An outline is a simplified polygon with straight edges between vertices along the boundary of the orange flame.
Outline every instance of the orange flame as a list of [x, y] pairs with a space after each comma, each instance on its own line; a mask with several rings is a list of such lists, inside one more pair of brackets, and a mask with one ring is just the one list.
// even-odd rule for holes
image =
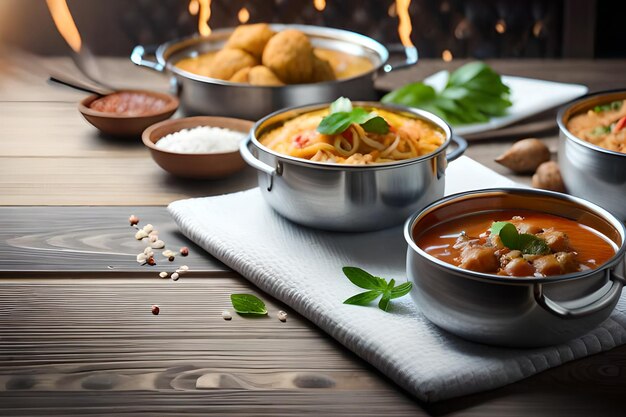
[[195, 15], [199, 15], [198, 20], [198, 29], [199, 33], [203, 36], [207, 36], [211, 34], [211, 29], [208, 23], [211, 16], [211, 0], [190, 0], [188, 7], [190, 14]]
[[82, 42], [80, 34], [75, 24], [68, 6], [65, 0], [46, 0], [46, 2], [56, 27], [59, 32], [68, 44], [75, 52], [79, 52], [81, 50]]
[[324, 10], [326, 6], [326, 0], [313, 0], [314, 6], [316, 10], [320, 11], [320, 12]]
[[412, 27], [411, 20], [409, 12], [409, 7], [412, 0], [396, 0], [396, 11], [399, 18], [398, 33], [400, 37], [402, 44], [406, 47], [414, 47], [410, 37], [412, 31]]
[[250, 14], [246, 7], [244, 7], [240, 9], [238, 13], [238, 19], [240, 23], [244, 24], [248, 22], [250, 18]]
[[189, 13], [194, 16], [195, 16], [198, 14], [200, 5], [199, 4], [198, 0], [190, 0], [190, 2], [188, 6]]

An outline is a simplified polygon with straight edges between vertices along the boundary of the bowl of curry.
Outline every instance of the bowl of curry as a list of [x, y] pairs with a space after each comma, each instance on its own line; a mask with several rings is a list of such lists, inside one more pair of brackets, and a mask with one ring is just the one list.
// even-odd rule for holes
[[593, 329], [611, 314], [621, 294], [624, 283], [624, 263], [626, 228], [617, 218], [597, 205], [575, 197], [541, 190], [521, 189], [488, 189], [449, 196], [433, 204], [411, 217], [405, 225], [404, 234], [409, 247], [407, 253], [407, 275], [414, 284], [412, 296], [426, 317], [438, 326], [465, 339], [487, 344], [514, 347], [535, 347], [561, 343], [584, 334]]
[[558, 157], [564, 183], [569, 193], [594, 202], [617, 215], [622, 220], [626, 220], [626, 206], [623, 199], [626, 194], [626, 90], [597, 93], [576, 101], [562, 108], [556, 117], [560, 132]]

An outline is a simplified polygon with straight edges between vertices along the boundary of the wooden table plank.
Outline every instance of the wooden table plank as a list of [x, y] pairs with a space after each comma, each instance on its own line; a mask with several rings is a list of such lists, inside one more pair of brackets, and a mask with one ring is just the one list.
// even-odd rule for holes
[[[257, 291], [241, 278], [182, 279], [176, 282], [154, 278], [138, 278], [134, 275], [117, 279], [55, 279], [42, 280], [6, 279], [0, 282], [0, 398], [3, 415], [48, 415], [129, 412], [139, 415], [200, 414], [211, 412], [233, 415], [298, 415], [303, 413], [362, 416], [401, 415], [516, 416], [520, 415], [555, 416], [621, 415], [623, 391], [626, 387], [626, 351], [624, 347], [550, 370], [518, 383], [494, 391], [428, 405], [421, 404], [413, 400], [368, 365], [327, 337], [310, 323], [274, 299]], [[232, 321], [223, 321], [221, 311], [230, 308], [228, 295], [233, 292], [253, 292], [266, 300], [270, 316], [253, 320], [235, 315]], [[288, 322], [282, 324], [274, 317], [279, 308], [289, 312]], [[160, 304], [161, 312], [157, 317], [150, 313], [150, 304]]]
[[[0, 207], [0, 277], [14, 276], [17, 271], [22, 276], [58, 276], [59, 272], [70, 273], [75, 277], [94, 276], [112, 277], [126, 275], [156, 277], [160, 271], [173, 271], [176, 267], [184, 264], [190, 267], [190, 276], [205, 276], [217, 273], [223, 274], [232, 271], [181, 234], [165, 207], [132, 207]], [[135, 240], [136, 229], [129, 226], [128, 217], [132, 214], [138, 216], [142, 227], [149, 223], [159, 232], [159, 238], [165, 242], [167, 248], [177, 253], [182, 246], [190, 247], [189, 257], [176, 256], [175, 261], [170, 263], [161, 254], [164, 249], [154, 249], [157, 266], [141, 265], [136, 262], [136, 255], [144, 250], [149, 242]]]
[[0, 205], [126, 205], [130, 204], [143, 205], [166, 205], [175, 200], [184, 198], [217, 195], [252, 188], [257, 185], [256, 171], [250, 167], [245, 167], [241, 172], [222, 180], [188, 180], [175, 178], [160, 168], [147, 156], [136, 158], [36, 158], [0, 157]]

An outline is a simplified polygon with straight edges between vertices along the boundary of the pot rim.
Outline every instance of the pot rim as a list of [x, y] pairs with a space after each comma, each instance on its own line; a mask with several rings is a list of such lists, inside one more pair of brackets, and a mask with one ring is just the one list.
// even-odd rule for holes
[[626, 99], [626, 90], [622, 89], [615, 89], [613, 90], [607, 90], [585, 95], [585, 96], [569, 103], [560, 108], [557, 114], [556, 121], [561, 133], [568, 139], [581, 146], [610, 155], [626, 158], [626, 153], [619, 152], [610, 150], [596, 145], [579, 138], [569, 131], [566, 126], [567, 121], [574, 115], [573, 112], [574, 109], [579, 110], [575, 113], [577, 114], [585, 107], [585, 103], [594, 101], [600, 97], [606, 95], [609, 97], [614, 96]]
[[370, 101], [355, 101], [351, 103], [356, 106], [367, 106], [386, 110], [406, 112], [416, 116], [420, 119], [425, 120], [442, 129], [445, 135], [445, 140], [437, 149], [427, 154], [414, 158], [392, 162], [371, 164], [369, 165], [358, 165], [331, 163], [314, 161], [282, 154], [273, 150], [268, 148], [259, 142], [256, 133], [262, 125], [273, 118], [285, 113], [293, 111], [299, 113], [294, 117], [305, 113], [318, 110], [329, 107], [331, 103], [326, 102], [285, 108], [276, 111], [268, 115], [257, 121], [251, 129], [248, 140], [261, 150], [272, 155], [281, 161], [319, 169], [350, 171], [366, 171], [388, 169], [417, 163], [431, 159], [447, 149], [451, 141], [453, 135], [451, 127], [440, 117], [428, 111], [416, 108], [399, 105]]
[[[462, 192], [445, 197], [431, 204], [408, 218], [404, 225], [404, 236], [409, 248], [432, 263], [443, 269], [466, 278], [486, 282], [504, 285], [519, 285], [546, 284], [584, 278], [604, 270], [611, 268], [623, 260], [626, 252], [626, 226], [608, 211], [595, 204], [583, 199], [569, 195], [551, 191], [525, 188], [502, 187]], [[464, 269], [448, 263], [433, 256], [422, 250], [414, 240], [412, 232], [416, 223], [427, 214], [442, 206], [464, 197], [471, 196], [478, 197], [505, 193], [522, 194], [533, 196], [542, 196], [571, 202], [586, 211], [595, 213], [614, 227], [621, 237], [621, 243], [613, 256], [603, 264], [594, 269], [567, 274], [545, 277], [515, 277], [476, 272]]]
[[275, 90], [296, 87], [316, 86], [350, 81], [364, 77], [374, 76], [387, 62], [389, 58], [389, 51], [384, 45], [374, 39], [359, 33], [341, 29], [312, 25], [290, 24], [269, 24], [270, 27], [276, 31], [288, 29], [297, 29], [308, 35], [323, 35], [355, 44], [371, 50], [378, 56], [380, 62], [369, 71], [347, 78], [329, 81], [312, 83], [292, 84], [280, 86], [257, 86], [244, 83], [239, 83], [198, 75], [178, 68], [170, 63], [165, 57], [166, 52], [174, 46], [188, 42], [194, 44], [209, 40], [217, 35], [224, 35], [232, 33], [237, 27], [220, 28], [212, 31], [211, 35], [204, 37], [197, 34], [172, 40], [160, 45], [155, 54], [157, 62], [169, 71], [181, 77], [204, 83], [228, 86], [236, 86], [242, 88]]

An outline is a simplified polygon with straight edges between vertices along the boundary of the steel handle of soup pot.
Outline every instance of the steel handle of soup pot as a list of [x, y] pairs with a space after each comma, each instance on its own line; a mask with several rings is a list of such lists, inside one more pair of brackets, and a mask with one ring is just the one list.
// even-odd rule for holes
[[163, 72], [165, 68], [164, 65], [152, 60], [146, 59], [146, 55], [154, 55], [158, 47], [154, 45], [150, 46], [137, 45], [133, 49], [130, 56], [130, 59], [135, 65], [143, 67], [154, 70], [158, 72]]
[[463, 138], [457, 135], [451, 135], [451, 142], [455, 143], [456, 148], [450, 152], [446, 154], [446, 158], [447, 162], [451, 162], [458, 158], [464, 153], [468, 146], [468, 142]]
[[280, 175], [280, 164], [278, 167], [274, 168], [266, 164], [255, 157], [250, 150], [249, 145], [251, 141], [250, 135], [247, 139], [242, 141], [240, 145], [240, 153], [245, 161], [251, 166], [256, 169], [269, 175], [270, 181], [267, 190], [271, 191], [273, 187], [274, 178], [276, 175]]
[[597, 299], [584, 306], [573, 308], [565, 307], [557, 302], [545, 296], [543, 289], [543, 284], [535, 284], [534, 289], [534, 297], [537, 303], [548, 312], [558, 317], [568, 319], [578, 318], [590, 315], [602, 310], [617, 301], [621, 294], [623, 288], [626, 283], [626, 279], [615, 272], [611, 270], [607, 270], [607, 277], [612, 283], [610, 289], [604, 294]]
[[403, 51], [405, 55], [405, 59], [403, 62], [395, 63], [387, 63], [379, 70], [383, 73], [388, 73], [392, 71], [404, 68], [409, 67], [416, 64], [419, 58], [418, 50], [413, 46], [403, 46], [400, 48], [396, 48], [392, 47], [388, 48], [390, 52]]

